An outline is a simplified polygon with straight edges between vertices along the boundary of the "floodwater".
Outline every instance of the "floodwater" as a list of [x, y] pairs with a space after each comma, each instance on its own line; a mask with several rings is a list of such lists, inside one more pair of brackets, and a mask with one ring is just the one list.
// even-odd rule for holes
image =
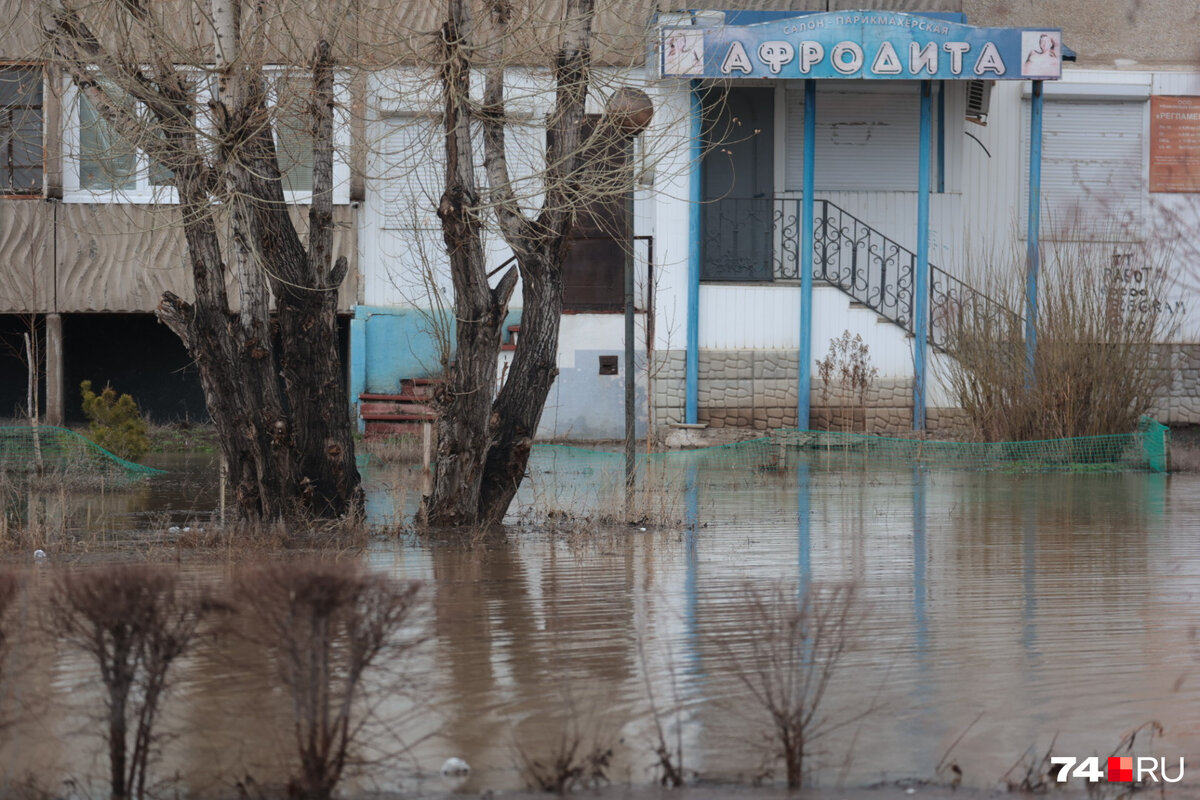
[[[636, 526], [600, 526], [577, 520], [553, 530], [531, 523], [470, 542], [405, 534], [373, 540], [363, 557], [373, 569], [426, 583], [428, 640], [397, 669], [406, 680], [372, 696], [369, 761], [353, 778], [353, 790], [444, 791], [438, 768], [451, 755], [471, 763], [472, 773], [459, 792], [520, 788], [522, 757], [545, 758], [563, 738], [579, 735], [585, 748], [614, 749], [607, 776], [615, 783], [653, 783], [655, 713], [672, 745], [681, 744], [685, 770], [709, 781], [781, 780], [764, 742], [764, 715], [742, 683], [760, 621], [747, 601], [748, 586], [794, 598], [804, 588], [854, 584], [858, 600], [851, 648], [834, 674], [819, 713], [831, 732], [812, 743], [812, 781], [823, 788], [934, 778], [939, 762], [958, 764], [967, 787], [996, 787], [1024, 753], [1107, 757], [1130, 730], [1154, 720], [1162, 724], [1161, 737], [1139, 736], [1130, 755], [1177, 759], [1200, 755], [1200, 482], [1195, 475], [1010, 475], [901, 469], [870, 471], [817, 461], [775, 472], [680, 468], [666, 473]], [[280, 697], [226, 654], [206, 652], [185, 664], [163, 723], [169, 732], [156, 773], [195, 795], [228, 791], [247, 775], [264, 784], [281, 779], [290, 741]], [[46, 651], [36, 678], [15, 693], [38, 715], [14, 728], [0, 752], [6, 782], [32, 774], [52, 789], [65, 776], [94, 787], [106, 771], [90, 713], [87, 664]], [[171, 471], [126, 494], [71, 499], [66, 530], [85, 520], [111, 537], [154, 536], [165, 525], [208, 525], [217, 502], [214, 464], [205, 458], [157, 463]], [[585, 513], [620, 509], [611, 473], [558, 462], [542, 451], [521, 500]], [[369, 512], [381, 524], [409, 513], [417, 502], [403, 469], [368, 469]], [[200, 581], [221, 581], [231, 569], [225, 562], [187, 567]], [[51, 514], [55, 497], [44, 496], [30, 513]]]

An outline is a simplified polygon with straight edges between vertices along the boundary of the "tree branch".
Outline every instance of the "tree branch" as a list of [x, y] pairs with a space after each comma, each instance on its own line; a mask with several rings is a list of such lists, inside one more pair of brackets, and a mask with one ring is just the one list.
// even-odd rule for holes
[[562, 33], [562, 43], [554, 68], [556, 88], [555, 106], [548, 121], [547, 166], [543, 208], [537, 219], [536, 232], [553, 251], [559, 251], [565, 244], [578, 202], [582, 157], [581, 130], [590, 75], [591, 49], [591, 25], [594, 14], [594, 0], [567, 0]]
[[313, 127], [312, 180], [312, 196], [309, 214], [309, 263], [311, 275], [318, 279], [329, 274], [332, 255], [333, 194], [334, 76], [331, 49], [328, 41], [322, 39], [317, 45], [313, 60], [312, 83], [312, 96], [308, 115]]
[[520, 211], [512, 188], [505, 150], [506, 113], [504, 95], [504, 76], [503, 43], [507, 35], [512, 8], [509, 0], [490, 0], [488, 37], [484, 47], [489, 61], [486, 72], [483, 105], [480, 115], [484, 136], [485, 162], [490, 190], [490, 200], [495, 210], [501, 232], [509, 246], [519, 254], [527, 248], [528, 221]]

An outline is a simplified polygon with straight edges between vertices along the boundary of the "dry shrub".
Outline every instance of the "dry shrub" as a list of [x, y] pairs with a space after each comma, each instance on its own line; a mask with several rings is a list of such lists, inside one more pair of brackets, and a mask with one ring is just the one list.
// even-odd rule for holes
[[1030, 745], [1004, 775], [1002, 779], [1008, 791], [1029, 794], [1046, 792], [1055, 785], [1054, 777], [1057, 767], [1051, 762], [1057, 737], [1054, 737], [1044, 752], [1039, 752], [1035, 745]]
[[64, 571], [55, 576], [54, 589], [48, 601], [48, 621], [50, 632], [94, 661], [99, 673], [107, 721], [104, 731], [108, 746], [112, 798], [145, 797], [148, 767], [158, 745], [155, 726], [173, 664], [189, 650], [196, 637], [198, 625], [205, 609], [197, 593], [179, 585], [177, 573], [166, 568], [143, 565], [114, 565], [85, 571]]
[[204, 552], [215, 551], [229, 557], [250, 557], [277, 554], [281, 551], [307, 554], [311, 556], [335, 556], [360, 552], [367, 546], [369, 531], [362, 519], [356, 516], [335, 520], [311, 520], [304, 524], [277, 522], [236, 522], [223, 526], [215, 524], [189, 526], [191, 530], [181, 531], [174, 539], [174, 547], [178, 550]]
[[420, 636], [403, 631], [412, 618], [420, 589], [417, 582], [398, 582], [350, 563], [310, 562], [266, 565], [244, 571], [234, 580], [233, 607], [236, 613], [235, 633], [267, 653], [276, 669], [275, 679], [289, 700], [297, 766], [289, 784], [289, 796], [306, 800], [327, 800], [332, 797], [360, 741], [368, 703], [364, 703], [369, 677], [417, 644]]
[[1022, 441], [1126, 433], [1136, 430], [1137, 419], [1149, 410], [1171, 380], [1163, 342], [1172, 331], [1171, 315], [1161, 299], [1168, 285], [1166, 264], [1141, 254], [1116, 260], [1110, 244], [1071, 242], [1054, 245], [1040, 277], [1036, 345], [1032, 376], [1027, 371], [1023, 321], [1013, 310], [1024, 310], [1024, 283], [993, 281], [987, 291], [1000, 305], [977, 303], [957, 308], [949, 325], [946, 385], [969, 419], [975, 436], [985, 441]]
[[610, 783], [608, 775], [614, 755], [611, 739], [606, 735], [609, 725], [591, 715], [583, 714], [568, 694], [563, 705], [561, 722], [557, 735], [543, 751], [534, 753], [527, 745], [518, 742], [514, 745], [521, 775], [529, 788], [540, 791], [561, 794], [587, 789], [598, 789]]
[[723, 660], [749, 694], [753, 708], [767, 717], [766, 741], [770, 742], [772, 760], [783, 760], [788, 789], [800, 789], [804, 778], [805, 758], [819, 739], [858, 721], [875, 709], [873, 700], [844, 714], [830, 713], [822, 704], [850, 649], [861, 618], [855, 590], [852, 585], [808, 589], [798, 597], [795, 590], [780, 582], [767, 590], [748, 585], [743, 591], [744, 636], [717, 639], [715, 644]]

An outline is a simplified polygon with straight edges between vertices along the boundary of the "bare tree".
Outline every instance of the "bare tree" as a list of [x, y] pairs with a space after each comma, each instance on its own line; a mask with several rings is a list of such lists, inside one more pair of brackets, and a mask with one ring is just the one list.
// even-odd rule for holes
[[395, 659], [420, 641], [420, 634], [401, 630], [411, 624], [420, 586], [415, 582], [397, 582], [380, 575], [368, 574], [358, 565], [317, 563], [275, 564], [247, 571], [234, 582], [234, 605], [238, 635], [268, 652], [277, 669], [277, 680], [290, 701], [297, 766], [289, 787], [289, 796], [308, 800], [327, 800], [332, 797], [360, 742], [367, 711], [364, 700], [369, 685], [381, 668], [396, 668]]
[[[545, 165], [540, 174], [540, 205], [532, 215], [522, 208], [530, 199], [519, 197], [510, 174], [505, 141], [513, 122], [506, 107], [506, 78], [516, 41], [533, 35], [516, 20], [519, 9], [506, 0], [484, 2], [486, 20], [476, 21], [470, 0], [449, 0], [447, 19], [441, 30], [439, 71], [446, 156], [445, 188], [438, 207], [455, 290], [456, 356], [442, 398], [436, 480], [422, 511], [427, 521], [437, 525], [496, 524], [502, 520], [522, 480], [544, 405], [557, 373], [558, 335], [563, 303], [562, 267], [576, 218], [586, 203], [604, 195], [619, 195], [631, 190], [631, 177], [623, 171], [610, 172], [607, 182], [596, 167], [613, 145], [623, 152], [624, 143], [648, 123], [651, 109], [643, 93], [632, 102], [611, 103], [601, 122], [585, 134], [585, 105], [592, 82], [592, 29], [595, 0], [564, 0], [562, 17], [554, 24], [558, 40], [552, 57], [553, 104], [547, 118]], [[519, 276], [521, 282], [522, 310], [520, 338], [507, 379], [493, 400], [502, 322]], [[516, 262], [493, 286], [489, 282], [482, 235], [490, 214]], [[476, 127], [482, 135], [487, 187], [478, 186], [473, 163]], [[472, 98], [472, 71], [483, 72], [482, 98]], [[528, 64], [530, 49], [521, 51]]]
[[805, 757], [811, 753], [815, 743], [838, 729], [855, 722], [874, 710], [875, 700], [865, 698], [859, 707], [843, 712], [829, 709], [826, 696], [851, 650], [861, 615], [853, 587], [810, 588], [798, 596], [780, 583], [767, 591], [750, 586], [744, 590], [746, 637], [736, 643], [718, 639], [717, 646], [736, 677], [749, 694], [754, 710], [765, 713], [772, 758], [783, 761], [788, 789], [800, 789], [805, 775]]
[[[336, 517], [362, 505], [337, 345], [336, 295], [349, 267], [344, 256], [333, 261], [333, 190], [336, 42], [347, 15], [329, 10], [300, 33], [277, 5], [220, 0], [195, 3], [149, 3], [138, 0], [47, 0], [49, 59], [66, 73], [103, 125], [113, 147], [146, 153], [159, 185], [173, 187], [178, 204], [174, 218], [186, 241], [195, 298], [192, 303], [165, 291], [156, 313], [179, 336], [196, 364], [244, 519], [276, 519], [295, 512]], [[306, 245], [289, 212], [280, 155], [286, 141], [303, 153], [311, 139], [312, 186]], [[236, 298], [226, 294], [230, 271], [238, 282]]]
[[155, 726], [172, 667], [194, 642], [203, 608], [194, 594], [179, 585], [177, 575], [165, 568], [142, 565], [124, 565], [57, 574], [48, 609], [50, 632], [94, 661], [98, 669], [108, 721], [104, 731], [108, 747], [112, 799], [145, 798], [148, 769], [157, 743]]

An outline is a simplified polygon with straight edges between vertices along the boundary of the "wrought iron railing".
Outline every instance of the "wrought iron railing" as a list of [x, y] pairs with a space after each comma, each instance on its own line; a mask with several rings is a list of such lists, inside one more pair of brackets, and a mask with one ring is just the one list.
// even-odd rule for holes
[[[917, 254], [828, 200], [814, 200], [813, 277], [839, 289], [888, 320], [913, 334], [913, 286]], [[756, 281], [799, 279], [801, 272], [802, 200], [795, 198], [725, 198], [704, 204], [703, 277], [707, 280]], [[929, 338], [932, 346], [952, 350], [951, 336], [965, 314], [1006, 316], [1019, 325], [1019, 317], [1001, 304], [931, 263], [929, 286]]]

